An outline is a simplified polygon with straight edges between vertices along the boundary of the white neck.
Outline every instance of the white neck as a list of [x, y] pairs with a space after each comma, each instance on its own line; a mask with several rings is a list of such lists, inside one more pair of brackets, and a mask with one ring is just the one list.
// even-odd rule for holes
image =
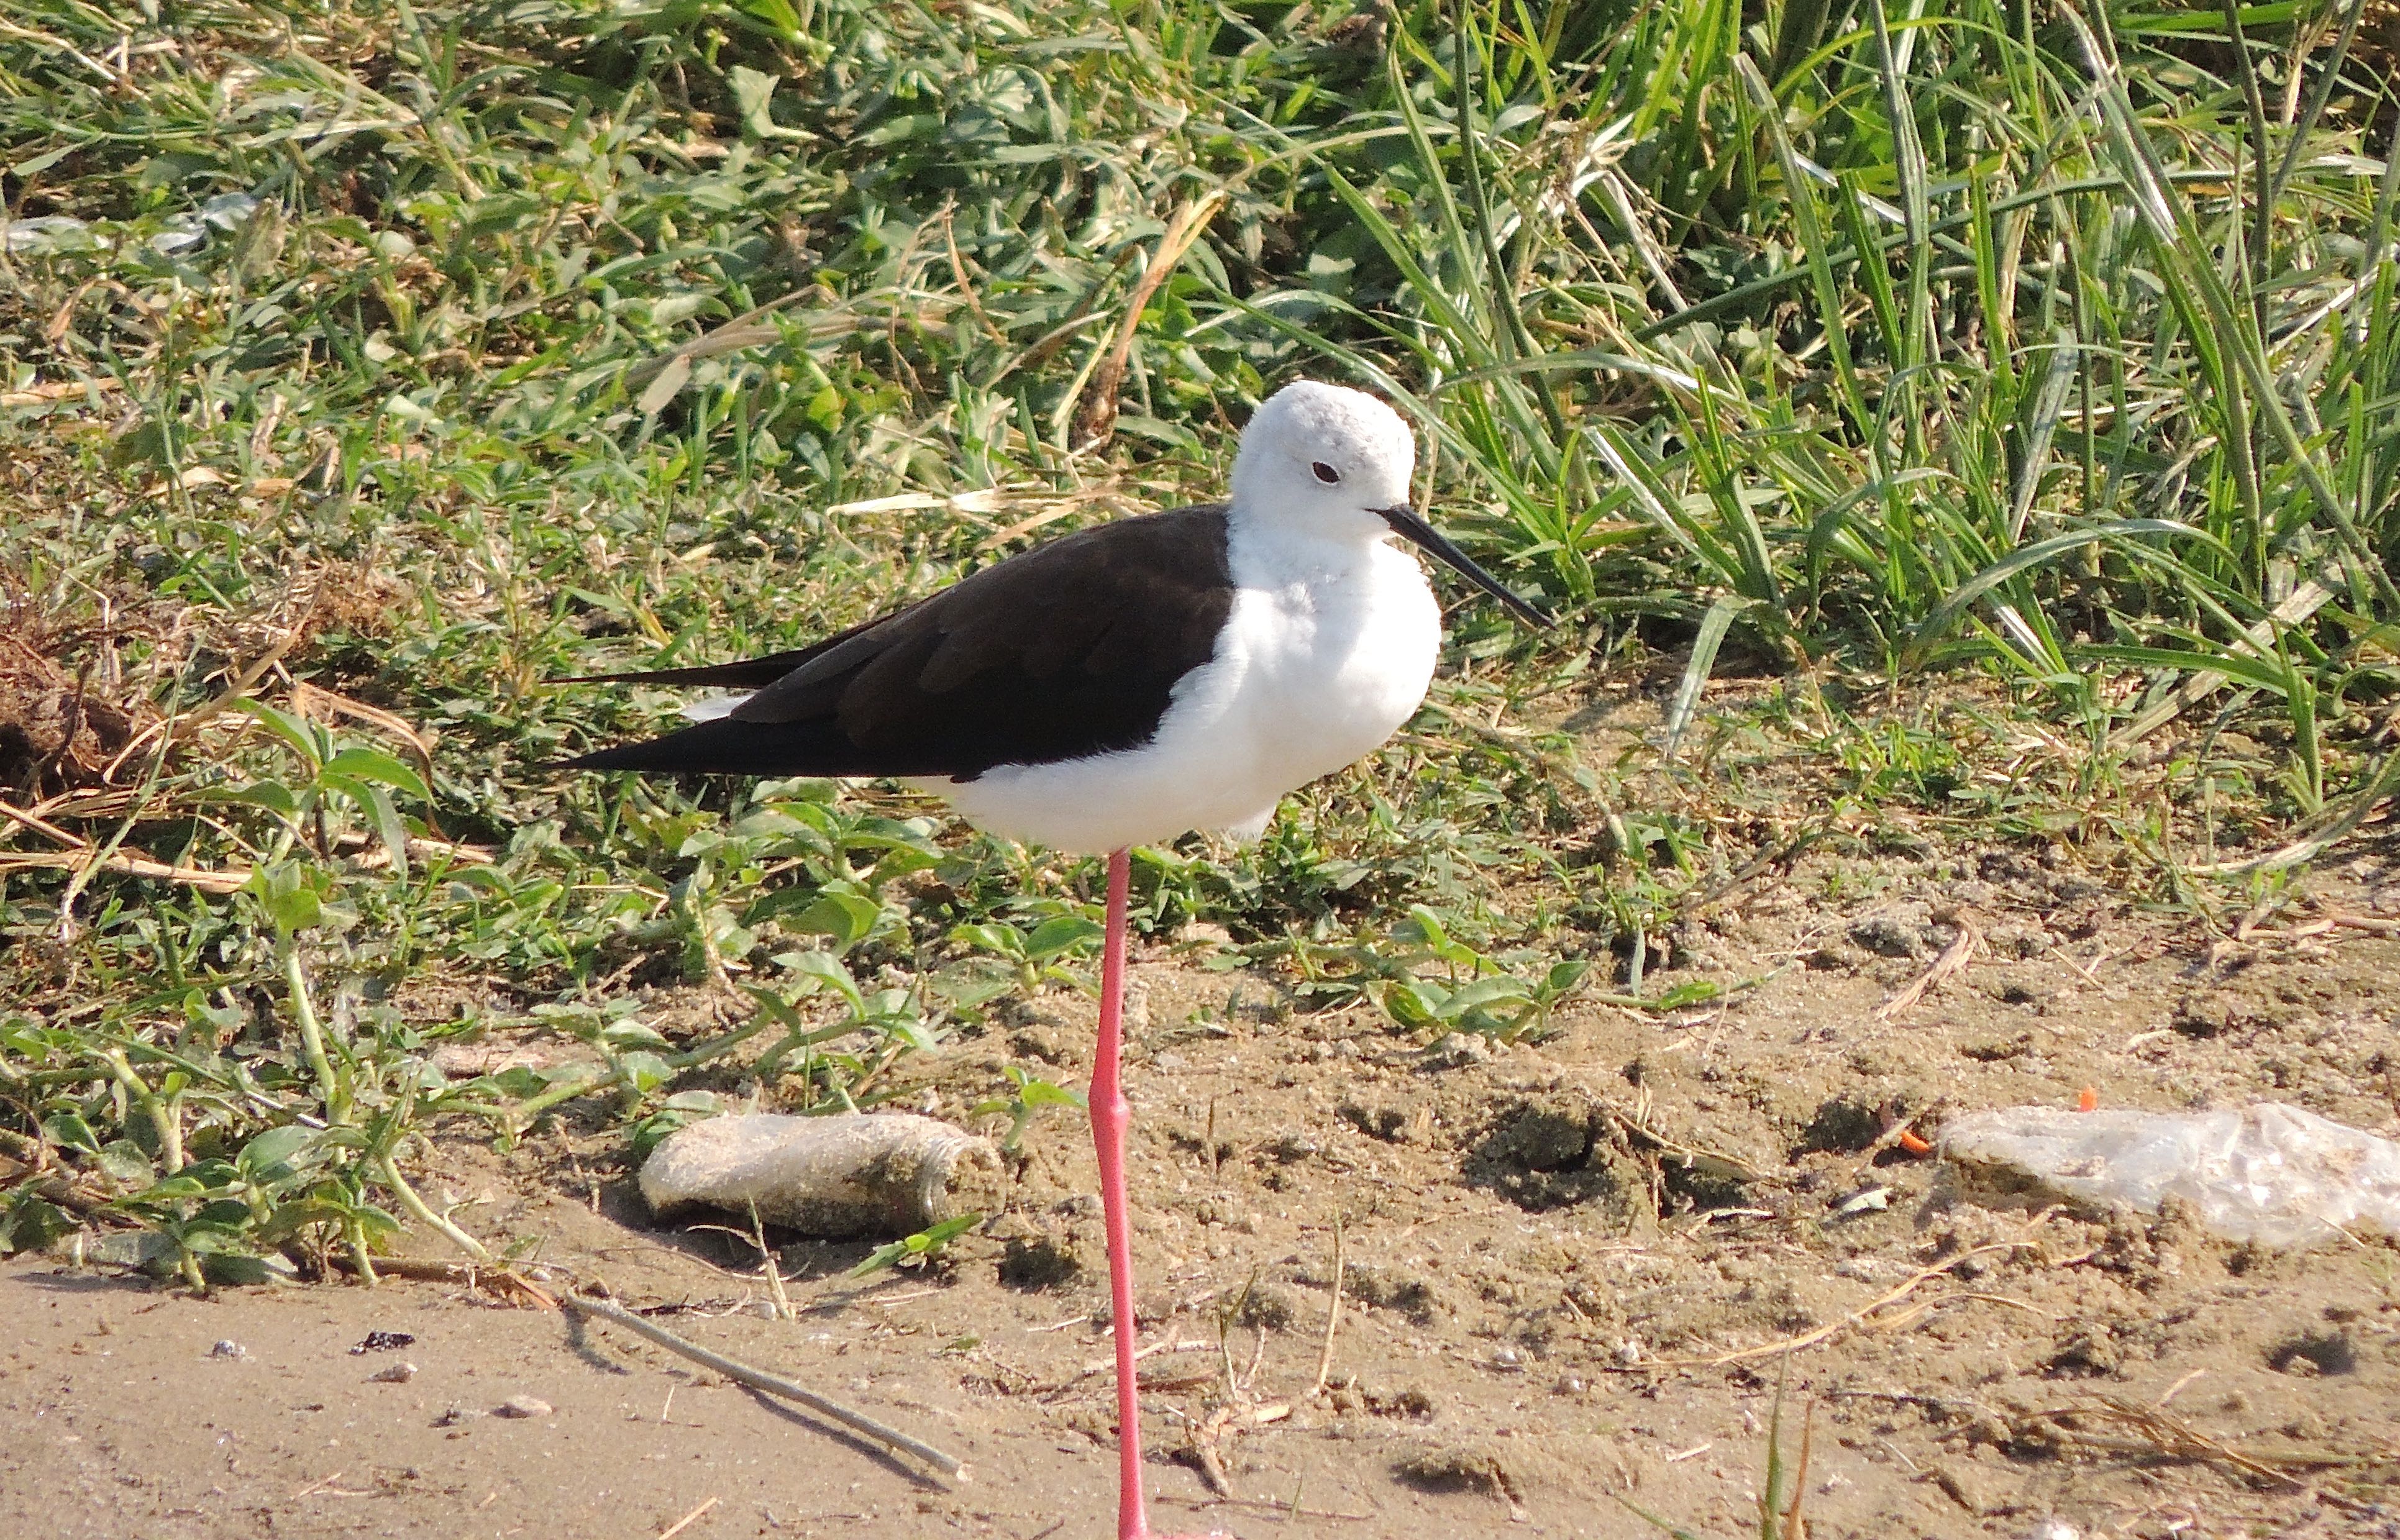
[[[1287, 517], [1264, 519], [1247, 514], [1237, 503], [1228, 513], [1229, 560], [1236, 584], [1245, 587], [1279, 587], [1343, 581], [1383, 565], [1379, 558], [1398, 554], [1390, 547], [1388, 532], [1349, 525], [1330, 530]], [[1402, 558], [1411, 571], [1415, 563]]]

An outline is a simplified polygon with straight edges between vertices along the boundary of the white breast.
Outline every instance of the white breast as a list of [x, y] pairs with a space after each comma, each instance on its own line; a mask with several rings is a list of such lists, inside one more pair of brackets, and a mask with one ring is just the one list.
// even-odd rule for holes
[[1231, 531], [1234, 601], [1213, 659], [1180, 680], [1155, 738], [1142, 748], [1052, 765], [996, 768], [972, 783], [928, 783], [970, 819], [997, 832], [1075, 852], [1097, 853], [1132, 844], [1163, 842], [1195, 827], [1255, 838], [1285, 794], [1371, 753], [1409, 720], [1424, 698], [1439, 648], [1439, 609], [1414, 558], [1384, 542], [1260, 540], [1237, 523]]

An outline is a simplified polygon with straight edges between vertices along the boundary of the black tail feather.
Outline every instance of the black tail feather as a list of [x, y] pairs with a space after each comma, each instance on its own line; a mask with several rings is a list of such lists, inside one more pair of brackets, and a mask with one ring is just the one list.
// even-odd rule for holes
[[936, 775], [946, 772], [936, 765], [894, 759], [860, 749], [833, 723], [822, 720], [795, 723], [762, 723], [730, 717], [702, 722], [659, 738], [606, 748], [543, 767], [557, 770], [764, 776], [871, 777]]
[[820, 648], [813, 647], [750, 660], [654, 671], [615, 673], [558, 678], [547, 681], [552, 684], [625, 683], [757, 689], [765, 688], [784, 676]]

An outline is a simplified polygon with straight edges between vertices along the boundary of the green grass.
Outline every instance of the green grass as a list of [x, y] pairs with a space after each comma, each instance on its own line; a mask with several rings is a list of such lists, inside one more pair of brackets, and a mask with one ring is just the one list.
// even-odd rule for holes
[[[437, 1121], [475, 1120], [504, 1139], [552, 1115], [623, 1127], [629, 1151], [710, 1110], [739, 1067], [798, 1109], [873, 1104], [920, 1048], [980, 1026], [1008, 993], [1087, 971], [1097, 873], [985, 839], [891, 788], [652, 784], [542, 773], [539, 760], [661, 720], [661, 692], [547, 687], [557, 675], [792, 647], [1075, 523], [1213, 490], [1248, 405], [1301, 372], [1384, 390], [1422, 429], [1428, 506], [1509, 580], [1538, 587], [1572, 623], [1536, 639], [1480, 604], [1452, 616], [1455, 666], [1411, 734], [1298, 798], [1258, 848], [1143, 852], [1137, 903], [1154, 932], [1207, 920], [1318, 1007], [1373, 1000], [1404, 1029], [1535, 1032], [1586, 988], [1654, 1002], [1651, 942], [1753, 859], [1886, 807], [1984, 838], [2117, 838], [2166, 891], [2352, 828], [2396, 773], [2380, 744], [2395, 686], [2400, 387], [2389, 61], [2360, 56], [2359, 7], [1829, 4], [1414, 5], [1397, 12], [1063, 0], [945, 7], [819, 1], [125, 7], [27, 0], [0, 27], [0, 458], [8, 480], [0, 536], [0, 778], [15, 819], [0, 846], [0, 1248], [87, 1222], [138, 1221], [187, 1279], [254, 1274], [258, 1256], [361, 1260], [423, 1207], [404, 1181], [413, 1139]], [[1657, 668], [1666, 721], [1651, 746], [1600, 763], [1546, 723]], [[526, 1025], [583, 1040], [577, 1068], [448, 1080], [430, 1066], [442, 1042]], [[661, 1031], [646, 1002], [688, 985], [742, 1003], [720, 1032]], [[1709, 709], [1713, 674], [1773, 678], [1747, 714]]]

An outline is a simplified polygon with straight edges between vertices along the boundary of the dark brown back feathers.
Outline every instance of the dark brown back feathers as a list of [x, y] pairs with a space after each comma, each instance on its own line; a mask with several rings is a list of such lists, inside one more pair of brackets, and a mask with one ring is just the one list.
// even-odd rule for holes
[[1124, 519], [1070, 535], [995, 565], [934, 595], [808, 647], [747, 661], [598, 678], [755, 688], [730, 715], [650, 741], [600, 751], [567, 762], [568, 768], [743, 774], [975, 778], [996, 765], [1047, 763], [1140, 746], [1152, 737], [1179, 680], [1212, 657], [1234, 596], [1226, 558], [1226, 509], [1213, 504]]

